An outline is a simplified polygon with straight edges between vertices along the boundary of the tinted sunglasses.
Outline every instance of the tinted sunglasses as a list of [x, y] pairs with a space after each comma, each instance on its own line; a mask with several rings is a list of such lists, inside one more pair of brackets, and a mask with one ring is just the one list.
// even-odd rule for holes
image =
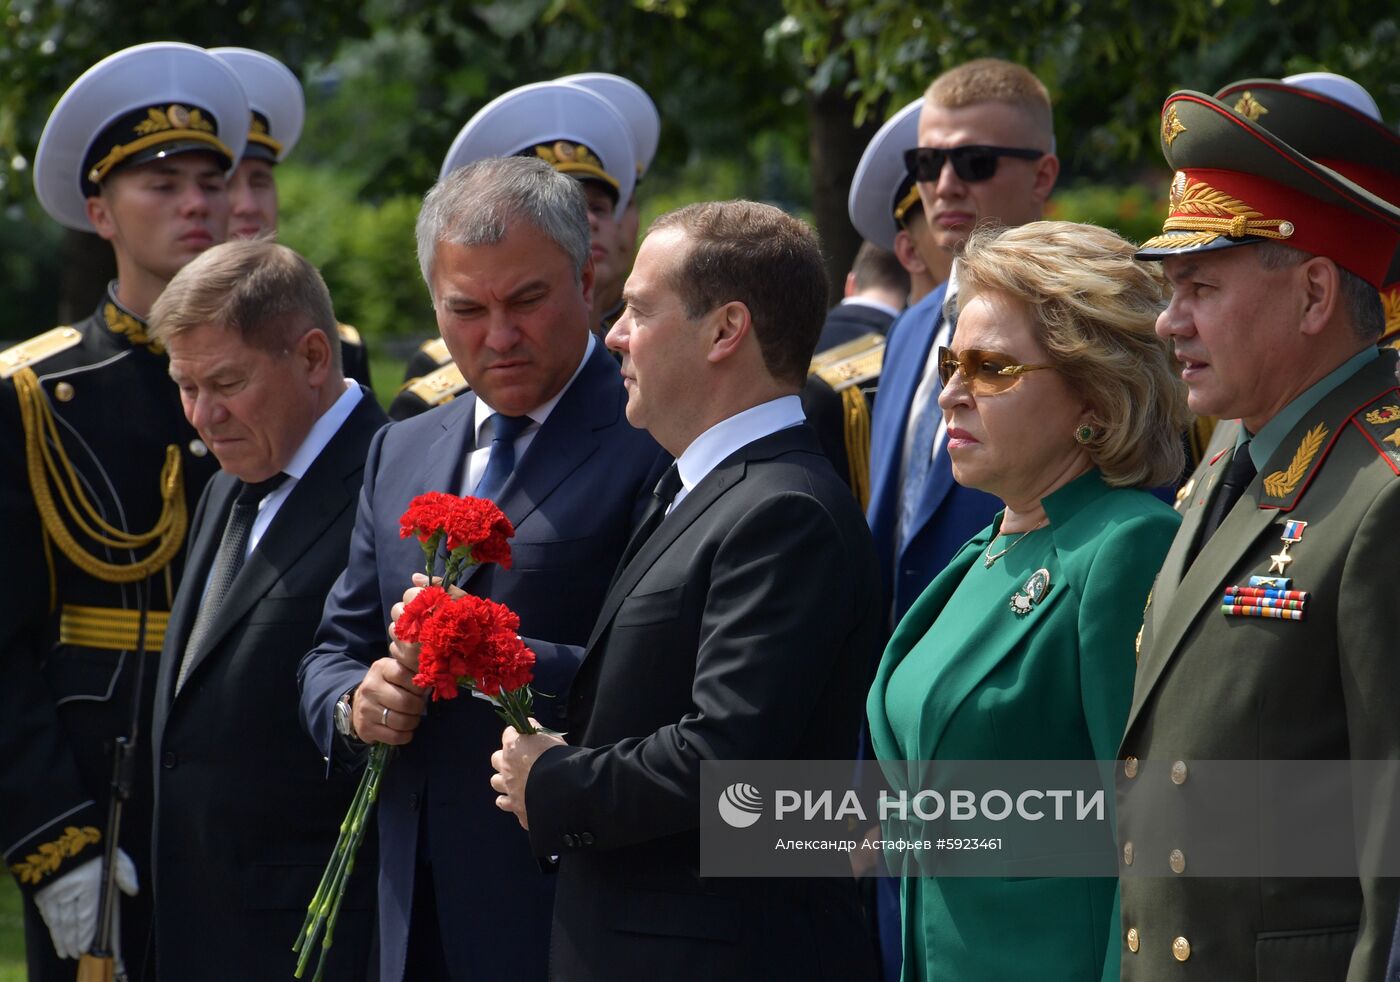
[[1000, 157], [1035, 160], [1045, 155], [1043, 151], [1027, 148], [1016, 148], [980, 145], [969, 145], [949, 149], [929, 147], [918, 147], [905, 150], [903, 157], [907, 172], [918, 182], [938, 182], [946, 160], [951, 160], [956, 175], [965, 182], [977, 183], [991, 179], [996, 174]]
[[1037, 370], [1052, 368], [1052, 365], [1028, 365], [1011, 362], [1007, 356], [998, 352], [974, 349], [965, 349], [955, 354], [949, 347], [940, 346], [937, 353], [938, 376], [945, 387], [950, 382], [955, 372], [960, 372], [967, 388], [975, 396], [999, 393], [1012, 387], [1023, 374]]

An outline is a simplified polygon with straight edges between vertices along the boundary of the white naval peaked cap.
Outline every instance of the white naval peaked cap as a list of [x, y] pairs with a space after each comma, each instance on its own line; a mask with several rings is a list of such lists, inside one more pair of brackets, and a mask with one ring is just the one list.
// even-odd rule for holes
[[1309, 90], [1328, 97], [1380, 122], [1382, 118], [1376, 102], [1366, 89], [1350, 78], [1330, 72], [1314, 71], [1285, 76], [1281, 81], [1289, 85]]
[[175, 42], [153, 42], [133, 46], [106, 57], [81, 75], [58, 100], [46, 124], [35, 156], [34, 183], [39, 203], [52, 218], [71, 229], [93, 231], [85, 211], [85, 200], [108, 174], [120, 167], [189, 151], [212, 152], [224, 160], [230, 173], [243, 153], [248, 131], [249, 110], [246, 95], [232, 69], [201, 47]]
[[523, 155], [541, 157], [561, 172], [581, 180], [594, 180], [606, 185], [618, 195], [614, 214], [620, 214], [629, 201], [637, 178], [632, 133], [625, 119], [610, 101], [586, 88], [556, 81], [526, 84], [501, 95], [479, 110], [458, 133], [441, 166], [440, 180], [462, 166], [487, 158]]
[[883, 124], [867, 146], [858, 164], [848, 197], [848, 212], [853, 225], [863, 238], [892, 252], [899, 227], [898, 221], [918, 200], [918, 190], [904, 163], [903, 152], [918, 145], [918, 121], [923, 99], [919, 98], [902, 108]]
[[629, 79], [611, 73], [591, 72], [564, 76], [555, 81], [583, 86], [604, 97], [614, 105], [626, 120], [634, 138], [634, 152], [639, 180], [645, 175], [653, 160], [658, 146], [661, 120], [655, 103], [641, 86]]
[[228, 65], [238, 77], [247, 97], [252, 117], [244, 157], [280, 162], [289, 155], [299, 139], [304, 125], [305, 103], [303, 88], [294, 74], [279, 60], [259, 51], [238, 47], [208, 48], [210, 53]]

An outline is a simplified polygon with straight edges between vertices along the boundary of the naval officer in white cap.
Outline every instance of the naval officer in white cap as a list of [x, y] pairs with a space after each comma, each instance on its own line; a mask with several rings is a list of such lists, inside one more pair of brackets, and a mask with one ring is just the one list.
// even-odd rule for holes
[[[92, 316], [0, 352], [0, 536], [7, 546], [0, 582], [8, 613], [0, 630], [0, 847], [24, 895], [28, 973], [35, 982], [74, 978], [72, 959], [95, 948], [124, 959], [132, 978], [140, 978], [150, 920], [148, 898], [139, 891], [149, 855], [152, 764], [146, 742], [155, 665], [182, 562], [188, 516], [218, 464], [183, 416], [164, 350], [147, 335], [144, 317], [166, 284], [188, 261], [224, 239], [228, 217], [227, 175], [243, 152], [249, 109], [243, 90], [228, 67], [200, 47], [154, 42], [115, 53], [85, 72], [59, 100], [43, 132], [33, 168], [38, 199], [51, 218], [72, 229], [95, 232], [113, 245], [118, 273]], [[99, 924], [99, 894], [114, 824], [120, 848], [112, 853], [121, 927]], [[114, 742], [132, 737], [123, 773], [124, 807], [110, 814]]]
[[660, 132], [660, 117], [655, 103], [640, 85], [624, 77], [602, 72], [592, 72], [561, 77], [558, 81], [584, 87], [607, 99], [624, 117], [632, 136], [637, 175], [637, 185], [626, 206], [611, 223], [602, 209], [594, 209], [590, 194], [590, 219], [592, 227], [595, 274], [594, 304], [595, 330], [603, 337], [623, 310], [622, 287], [631, 270], [636, 251], [639, 226], [638, 191], [656, 153]]
[[[208, 50], [231, 68], [241, 82], [250, 106], [250, 123], [244, 153], [229, 182], [230, 216], [228, 238], [251, 238], [278, 232], [279, 202], [275, 166], [288, 157], [298, 141], [304, 125], [305, 104], [302, 86], [294, 74], [280, 61], [260, 51], [237, 47], [221, 47]], [[371, 382], [367, 349], [358, 331], [347, 324], [338, 324], [344, 375], [369, 387]]]

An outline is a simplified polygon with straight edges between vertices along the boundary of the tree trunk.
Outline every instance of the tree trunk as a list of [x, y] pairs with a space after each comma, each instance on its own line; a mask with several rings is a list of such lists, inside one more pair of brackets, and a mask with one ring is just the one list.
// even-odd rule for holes
[[861, 156], [883, 120], [882, 113], [872, 112], [861, 127], [854, 126], [854, 102], [840, 93], [838, 84], [819, 94], [809, 93], [807, 99], [810, 140], [810, 174], [812, 209], [816, 227], [821, 239], [828, 276], [830, 306], [842, 298], [845, 279], [862, 241], [849, 219], [848, 198], [853, 177]]

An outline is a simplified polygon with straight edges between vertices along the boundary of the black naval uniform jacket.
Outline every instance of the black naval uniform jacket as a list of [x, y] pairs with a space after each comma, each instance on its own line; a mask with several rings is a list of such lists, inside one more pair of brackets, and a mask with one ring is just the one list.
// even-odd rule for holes
[[[123, 953], [128, 966], [139, 965], [149, 922], [147, 874], [151, 820], [151, 777], [147, 733], [165, 619], [183, 562], [184, 524], [218, 464], [184, 418], [165, 354], [147, 341], [144, 322], [119, 307], [111, 289], [92, 317], [0, 352], [0, 533], [3, 541], [0, 583], [6, 614], [0, 621], [0, 844], [5, 862], [26, 896], [101, 853], [105, 840], [113, 739], [131, 730], [139, 584], [110, 582], [72, 561], [49, 532], [56, 520], [71, 533], [81, 552], [114, 567], [138, 565], [153, 553], [154, 544], [131, 549], [102, 545], [82, 531], [73, 513], [83, 514], [81, 505], [66, 503], [50, 475], [42, 478], [52, 492], [52, 507], [40, 510], [31, 481], [31, 468], [44, 466], [42, 448], [60, 472], [71, 466], [73, 479], [103, 522], [131, 534], [151, 530], [162, 513], [162, 471], [177, 462], [182, 493], [170, 487], [175, 555], [142, 581], [149, 586], [150, 602], [134, 793], [122, 819], [120, 842], [141, 873], [142, 895], [123, 903]], [[40, 405], [30, 418], [48, 424], [41, 438], [25, 432], [18, 381], [37, 377]], [[29, 907], [31, 967], [37, 945], [55, 959], [33, 905]]]

